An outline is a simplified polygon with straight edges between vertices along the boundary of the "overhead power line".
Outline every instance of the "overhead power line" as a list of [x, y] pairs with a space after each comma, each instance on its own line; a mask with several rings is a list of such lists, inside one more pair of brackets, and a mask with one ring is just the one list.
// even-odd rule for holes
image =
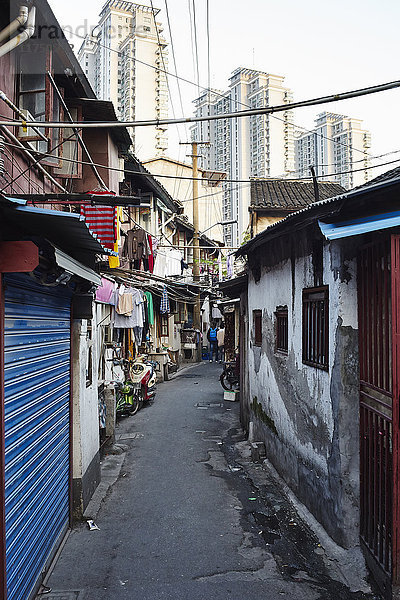
[[[62, 160], [68, 162], [75, 162], [82, 165], [93, 166], [114, 172], [118, 172], [135, 175], [140, 175], [144, 177], [166, 179], [178, 179], [191, 181], [196, 180], [205, 182], [208, 178], [202, 177], [195, 178], [187, 176], [181, 176], [162, 174], [156, 174], [149, 172], [137, 171], [110, 166], [98, 163], [92, 163], [88, 161], [64, 158], [63, 156]], [[400, 158], [376, 165], [340, 172], [334, 173], [327, 175], [317, 175], [317, 179], [328, 179], [337, 175], [353, 173], [370, 169], [378, 168], [400, 162]], [[259, 177], [255, 177], [251, 179], [224, 179], [220, 182], [229, 183], [238, 183], [251, 184], [252, 181], [273, 179], [277, 178]], [[55, 156], [49, 153], [41, 154], [40, 160], [34, 160], [34, 165], [47, 157], [53, 157]], [[7, 146], [22, 150], [19, 146], [6, 142], [5, 141], [6, 146]], [[303, 181], [308, 181], [312, 179], [309, 176], [304, 178], [295, 178], [296, 180]], [[215, 194], [206, 194], [210, 196]], [[292, 179], [290, 178], [281, 178], [284, 179]], [[223, 191], [221, 187], [221, 192]]]
[[[222, 98], [226, 95], [216, 90], [211, 90], [210, 84], [206, 87], [180, 76], [179, 77], [175, 66], [176, 73], [174, 74], [168, 71], [164, 71], [166, 75], [169, 75], [176, 78], [177, 82], [182, 81], [209, 93], [212, 92]], [[302, 126], [296, 125], [296, 127], [307, 133], [315, 133], [318, 137], [332, 141], [333, 141], [337, 144], [361, 153], [366, 154], [363, 150], [354, 147], [350, 145], [320, 133], [308, 129]], [[102, 44], [97, 40], [96, 42], [98, 46], [107, 49], [121, 56], [121, 52], [103, 44]], [[135, 57], [134, 60], [139, 63], [155, 70], [157, 67]], [[70, 31], [68, 30], [69, 33], [81, 39], [86, 39], [86, 37]], [[237, 100], [237, 104], [242, 106], [249, 107], [249, 105]], [[285, 121], [276, 115], [270, 115], [274, 118], [283, 122]], [[191, 35], [193, 36], [192, 27], [192, 20], [190, 16]], [[189, 8], [189, 13], [191, 13], [190, 6], [190, 0], [188, 0]], [[193, 39], [192, 41], [192, 54], [193, 52]], [[193, 59], [194, 61], [194, 54]]]
[[214, 115], [209, 115], [201, 117], [191, 117], [175, 119], [160, 119], [144, 121], [122, 121], [108, 122], [98, 121], [71, 123], [52, 121], [38, 121], [34, 120], [18, 121], [1, 121], [0, 124], [4, 126], [12, 126], [19, 125], [24, 127], [35, 126], [45, 126], [49, 128], [69, 128], [73, 127], [90, 128], [108, 128], [110, 129], [124, 127], [159, 126], [180, 123], [190, 123], [219, 120], [261, 115], [287, 111], [292, 109], [318, 105], [335, 102], [385, 91], [400, 87], [400, 79], [396, 81], [342, 93], [279, 105], [246, 110]]

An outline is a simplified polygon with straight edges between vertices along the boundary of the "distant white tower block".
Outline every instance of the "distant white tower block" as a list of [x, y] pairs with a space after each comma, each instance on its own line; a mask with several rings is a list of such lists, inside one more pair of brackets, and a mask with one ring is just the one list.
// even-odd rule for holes
[[[151, 7], [140, 5], [124, 0], [108, 0], [101, 10], [99, 21], [91, 34], [87, 35], [78, 53], [78, 59], [98, 98], [112, 101], [119, 118], [126, 121], [164, 119], [168, 117], [168, 91], [166, 73], [168, 69], [168, 57], [167, 44], [162, 34], [163, 29], [160, 23], [155, 21]], [[141, 160], [163, 154], [168, 144], [166, 127], [140, 127], [130, 130], [134, 152]], [[154, 14], [158, 14], [159, 10], [155, 9]]]
[[[192, 138], [204, 141], [210, 141], [210, 146], [200, 149], [203, 157], [200, 161], [201, 168], [227, 172], [230, 180], [247, 180], [251, 177], [293, 177], [294, 167], [294, 131], [292, 110], [277, 115], [260, 115], [251, 117], [199, 122], [192, 128]], [[203, 94], [194, 101], [196, 116], [205, 116], [288, 103], [292, 101], [292, 92], [283, 86], [284, 77], [246, 68], [238, 68], [232, 73], [228, 91], [222, 92], [215, 90]], [[250, 184], [226, 182], [223, 203], [223, 221], [235, 219], [237, 224], [224, 226], [224, 240], [227, 246], [239, 246], [249, 224]]]
[[321, 181], [326, 180], [335, 181], [347, 189], [366, 183], [369, 179], [370, 173], [369, 167], [371, 163], [369, 153], [371, 145], [371, 136], [369, 131], [361, 129], [362, 120], [328, 112], [323, 112], [315, 119], [315, 128], [308, 133], [296, 132], [295, 138], [295, 157], [296, 177], [310, 177], [310, 165], [314, 166], [316, 174]]

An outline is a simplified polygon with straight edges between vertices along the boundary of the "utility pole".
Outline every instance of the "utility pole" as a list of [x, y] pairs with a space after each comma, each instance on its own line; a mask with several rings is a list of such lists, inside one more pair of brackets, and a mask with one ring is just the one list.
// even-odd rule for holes
[[[193, 224], [194, 228], [193, 241], [193, 278], [194, 282], [200, 282], [200, 258], [199, 235], [199, 219], [198, 196], [198, 145], [209, 145], [209, 142], [191, 141], [193, 142], [180, 142], [185, 145], [190, 144], [192, 147], [192, 156], [193, 198]], [[201, 329], [200, 290], [197, 294], [194, 309], [193, 323], [194, 329]]]

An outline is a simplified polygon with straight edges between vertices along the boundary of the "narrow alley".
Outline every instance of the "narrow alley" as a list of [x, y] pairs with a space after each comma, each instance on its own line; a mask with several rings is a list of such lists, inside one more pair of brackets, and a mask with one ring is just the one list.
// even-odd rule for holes
[[[61, 552], [55, 567], [37, 598], [73, 600], [114, 600], [139, 598], [143, 600], [174, 599], [208, 600], [271, 598], [289, 597], [293, 600], [355, 600], [380, 598], [369, 593], [351, 589], [328, 574], [324, 550], [319, 540], [302, 521], [288, 500], [263, 466], [251, 463], [246, 438], [239, 425], [239, 404], [223, 401], [223, 391], [219, 383], [220, 365], [202, 363], [182, 370], [173, 380], [159, 385], [155, 400], [134, 416], [119, 421], [115, 451], [123, 454], [104, 456], [102, 467], [105, 474], [109, 465], [121, 465], [118, 477], [97, 508], [89, 506], [90, 515], [99, 529], [90, 531], [86, 522], [76, 525]], [[341, 565], [352, 568], [357, 565]]]

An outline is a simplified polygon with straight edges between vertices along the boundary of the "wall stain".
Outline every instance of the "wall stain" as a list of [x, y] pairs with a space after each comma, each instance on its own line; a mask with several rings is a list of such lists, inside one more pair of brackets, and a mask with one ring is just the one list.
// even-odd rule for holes
[[275, 424], [273, 420], [264, 410], [261, 403], [258, 402], [257, 396], [255, 396], [250, 406], [253, 411], [255, 416], [263, 422], [275, 435], [279, 437]]

